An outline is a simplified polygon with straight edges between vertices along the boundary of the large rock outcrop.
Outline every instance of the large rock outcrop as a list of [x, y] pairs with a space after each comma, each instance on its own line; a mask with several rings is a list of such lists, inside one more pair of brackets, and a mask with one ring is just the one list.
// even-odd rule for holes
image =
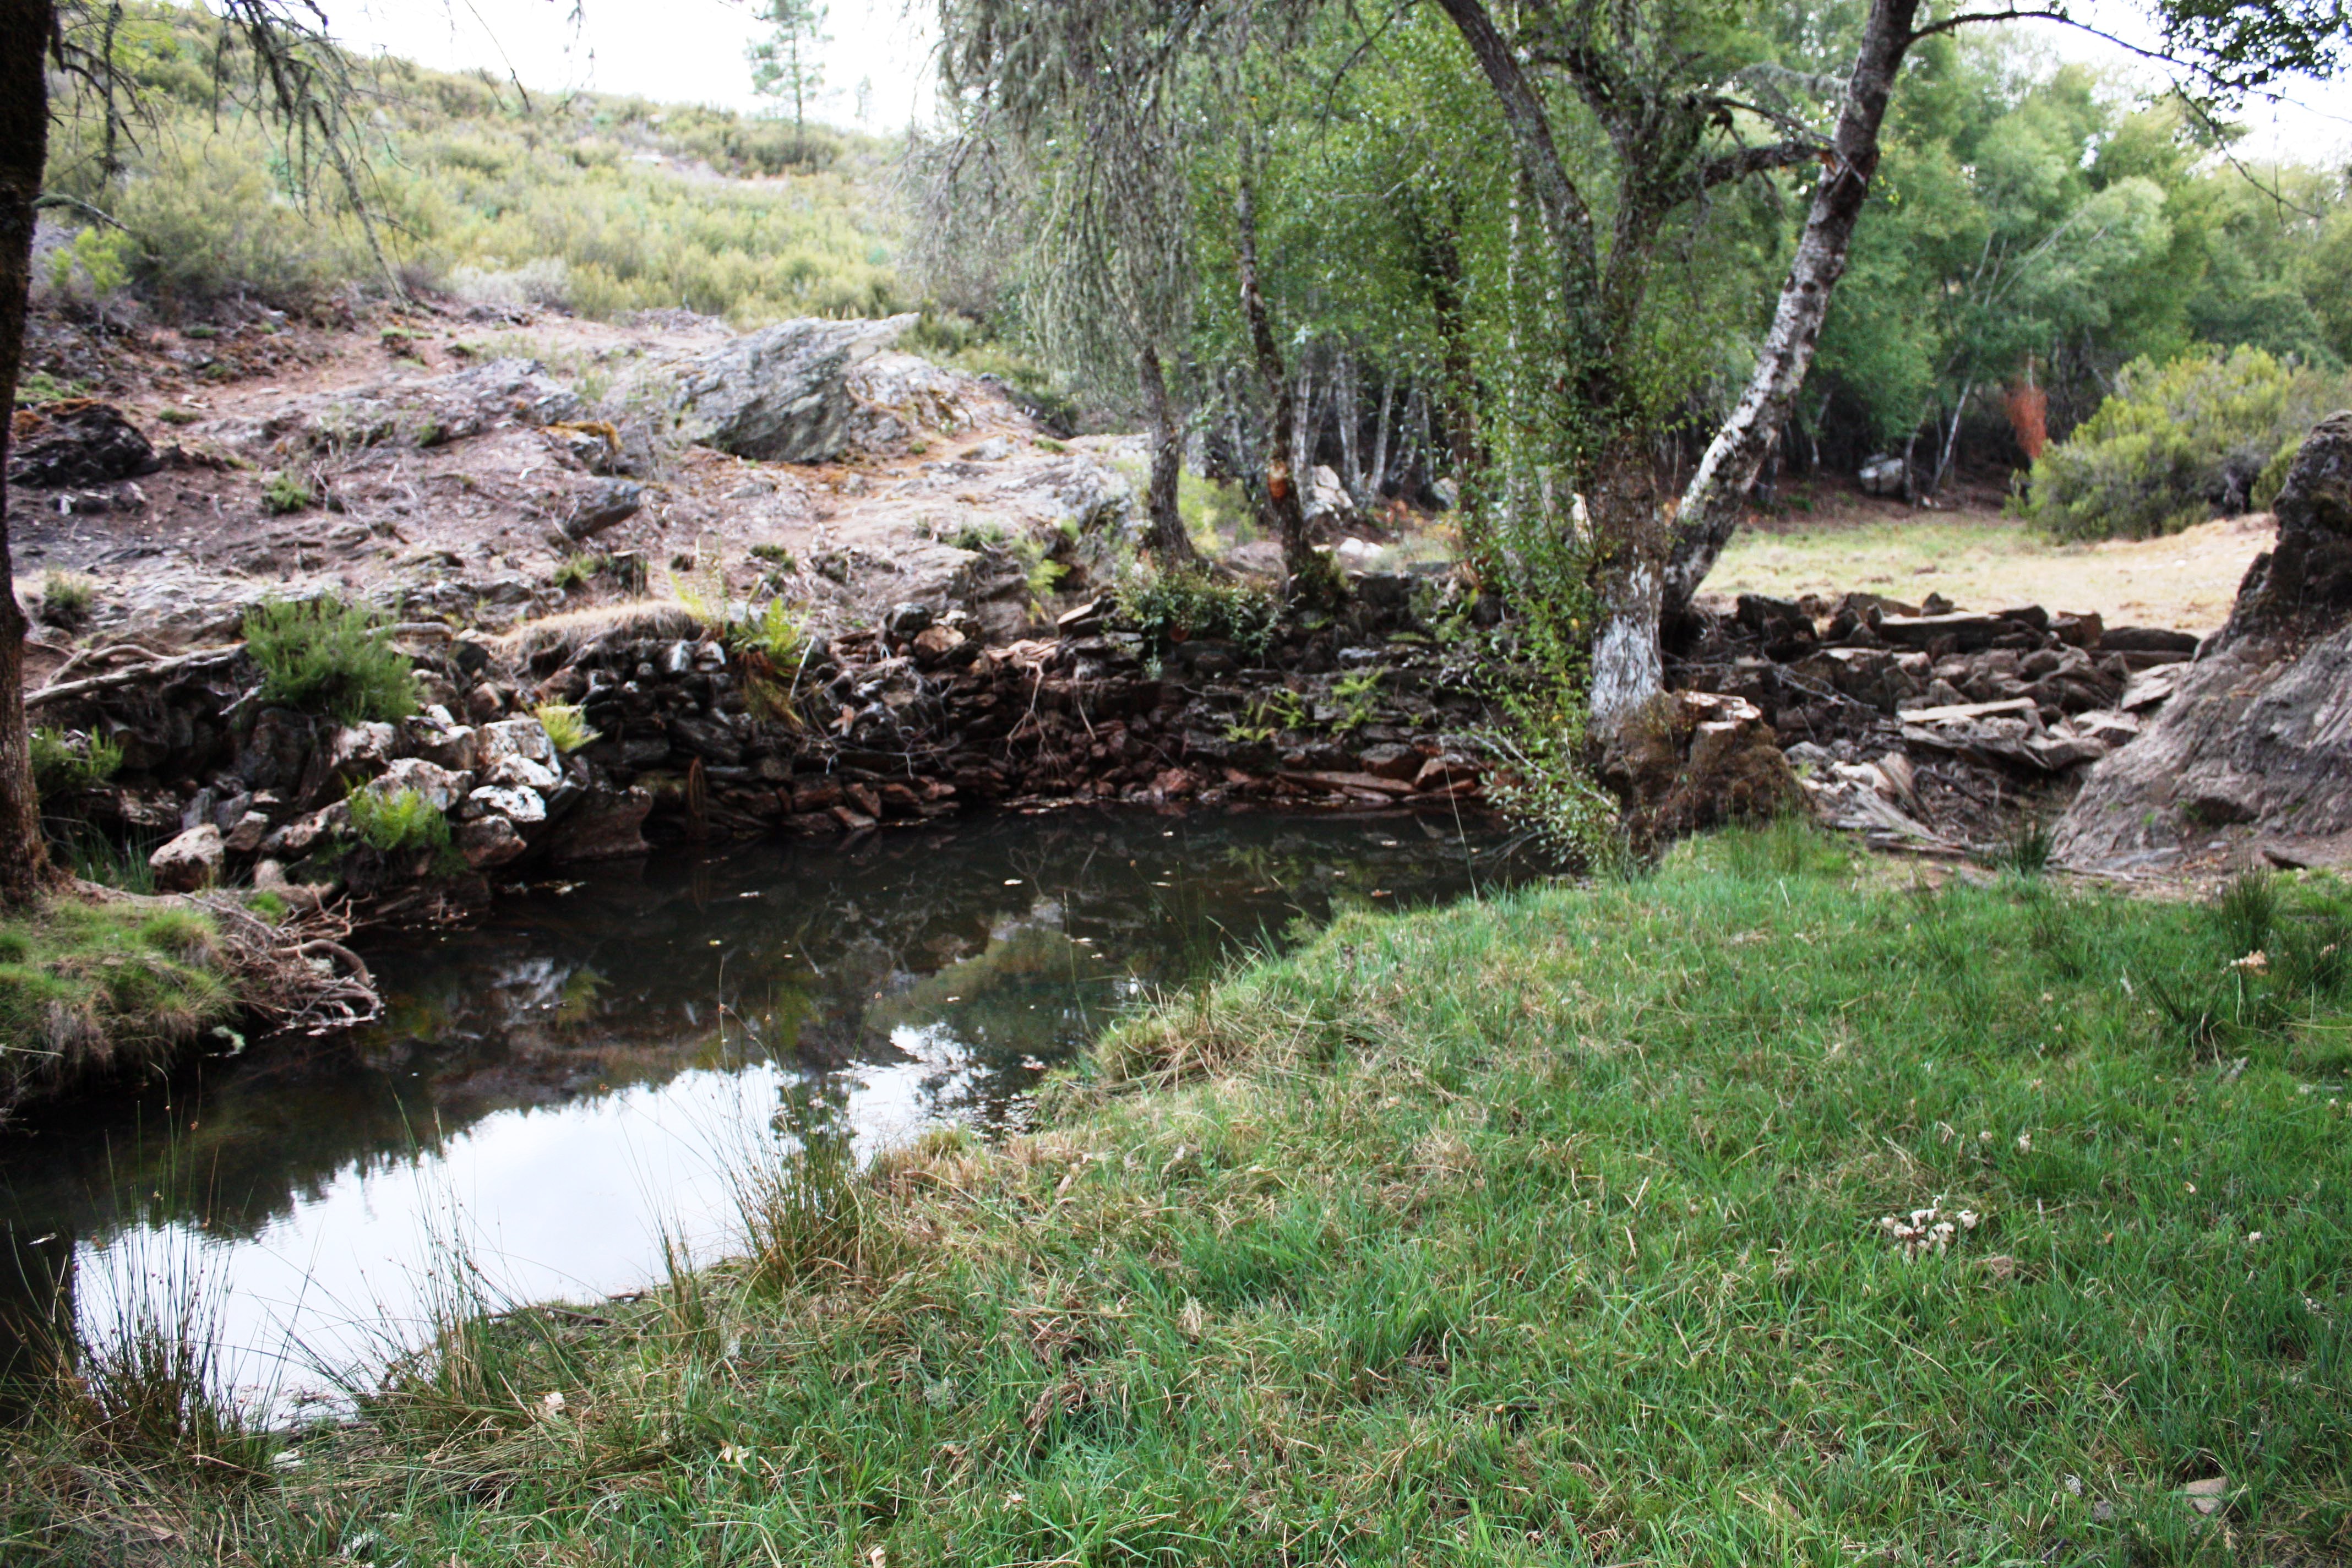
[[18, 411], [15, 416], [6, 476], [9, 485], [40, 488], [100, 485], [153, 473], [163, 463], [147, 438], [111, 405], [76, 398]]
[[678, 437], [740, 457], [765, 461], [821, 462], [837, 458], [848, 448], [860, 406], [846, 380], [849, 369], [889, 345], [916, 318], [903, 315], [882, 321], [795, 320], [738, 337], [678, 366], [671, 406]]
[[2228, 624], [2204, 647], [2156, 720], [2095, 769], [2058, 828], [2056, 850], [2066, 862], [2089, 868], [2157, 864], [2215, 844], [2295, 865], [2352, 860], [2352, 410], [2322, 420], [2306, 438], [2274, 506], [2280, 528], [2277, 546], [2251, 565]]

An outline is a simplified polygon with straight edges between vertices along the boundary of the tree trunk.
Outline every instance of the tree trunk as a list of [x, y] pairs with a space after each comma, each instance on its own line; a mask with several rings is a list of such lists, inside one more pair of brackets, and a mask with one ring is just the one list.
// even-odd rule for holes
[[5, 510], [5, 468], [25, 342], [37, 208], [44, 172], [47, 122], [46, 57], [53, 28], [53, 0], [0, 0], [0, 905], [25, 903], [38, 894], [51, 879], [31, 770], [24, 690], [24, 653], [27, 626], [16, 595]]
[[1160, 355], [1155, 348], [1146, 347], [1139, 355], [1139, 367], [1150, 429], [1151, 456], [1147, 503], [1150, 544], [1164, 569], [1195, 565], [1199, 558], [1182, 521], [1178, 500], [1183, 449], [1183, 431], [1175, 417]]
[[1341, 483], [1360, 510], [1366, 508], [1365, 478], [1361, 466], [1362, 448], [1360, 416], [1360, 394], [1355, 357], [1344, 345], [1338, 352], [1334, 374], [1333, 410], [1341, 458]]
[[1720, 426], [1682, 497], [1664, 590], [1663, 611], [1670, 616], [1683, 613], [1738, 527], [1745, 495], [1807, 372], [1834, 288], [1844, 270], [1853, 233], [1880, 157], [1880, 129], [1898, 70], [1910, 47], [1919, 0], [1873, 0], [1822, 177], [1816, 185], [1804, 230], [1750, 380], [1732, 415]]
[[1592, 648], [1590, 706], [1597, 734], [1615, 728], [1663, 689], [1663, 662], [1658, 632], [1669, 534], [1646, 442], [1630, 431], [1616, 437], [1601, 455], [1585, 503], [1597, 553], [1590, 575], [1599, 604], [1600, 626]]
[[1973, 390], [1973, 382], [1965, 382], [1951, 415], [1940, 458], [1930, 489], [1930, 494], [1938, 497], [1954, 467], [1958, 427], [1966, 404]]
[[1392, 374], [1384, 378], [1372, 451], [1362, 504], [1369, 510], [1377, 507], [1383, 498], [1387, 488], [1391, 439], [1397, 384]]
[[1236, 184], [1237, 266], [1241, 300], [1262, 390], [1269, 408], [1265, 480], [1258, 509], [1282, 543], [1285, 565], [1296, 589], [1316, 597], [1326, 592], [1335, 571], [1309, 544], [1297, 477], [1291, 467], [1297, 409], [1259, 279], [1254, 187], [1246, 174]]

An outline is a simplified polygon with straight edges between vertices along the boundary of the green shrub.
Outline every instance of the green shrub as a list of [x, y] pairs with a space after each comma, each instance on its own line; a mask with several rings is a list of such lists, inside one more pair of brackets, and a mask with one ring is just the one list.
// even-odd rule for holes
[[263, 670], [262, 700], [349, 723], [403, 719], [417, 710], [411, 661], [384, 640], [385, 621], [371, 611], [329, 595], [312, 601], [264, 603], [247, 615], [245, 625], [247, 652]]
[[280, 471], [270, 474], [265, 482], [262, 498], [264, 509], [274, 515], [285, 515], [304, 510], [315, 504], [316, 497], [310, 486], [299, 476]]
[[45, 801], [102, 785], [119, 771], [125, 756], [121, 745], [102, 736], [37, 728], [30, 738], [30, 755], [37, 794]]
[[2249, 347], [2221, 356], [2210, 350], [2191, 352], [2159, 368], [2144, 357], [2123, 369], [2115, 394], [2065, 440], [2048, 448], [2033, 465], [2030, 492], [2019, 508], [2053, 537], [2070, 540], [2159, 536], [2222, 514], [2267, 504], [2282, 483], [2296, 447], [2315, 420], [2347, 399], [2346, 381]]
[[1174, 643], [1197, 639], [1231, 640], [1260, 659], [1266, 654], [1281, 616], [1281, 601], [1273, 590], [1247, 584], [1224, 581], [1204, 573], [1184, 571], [1137, 572], [1129, 573], [1114, 589], [1114, 619], [1143, 636], [1153, 653], [1162, 654]]
[[543, 726], [558, 753], [567, 754], [583, 749], [601, 738], [600, 733], [586, 723], [580, 706], [551, 703], [539, 706], [535, 710], [535, 716]]
[[451, 831], [446, 815], [420, 792], [406, 788], [385, 790], [361, 784], [347, 795], [346, 805], [354, 836], [363, 844], [386, 855], [419, 850], [448, 850], [451, 843]]
[[557, 566], [551, 578], [553, 587], [565, 592], [585, 585], [604, 571], [607, 558], [601, 554], [583, 553], [566, 556]]

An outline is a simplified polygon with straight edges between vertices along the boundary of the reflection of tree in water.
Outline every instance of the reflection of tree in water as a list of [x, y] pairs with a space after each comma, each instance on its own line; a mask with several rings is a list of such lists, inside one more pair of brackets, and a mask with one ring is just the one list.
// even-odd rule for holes
[[1086, 1042], [1135, 990], [1181, 984], [1240, 946], [1272, 943], [1297, 922], [1360, 903], [1385, 909], [1466, 891], [1465, 846], [1410, 819], [1237, 817], [1205, 820], [1067, 814], [880, 836], [851, 849], [825, 844], [742, 846], [693, 863], [637, 863], [591, 872], [563, 894], [504, 904], [478, 928], [383, 945], [369, 955], [391, 994], [388, 1018], [352, 1037], [259, 1043], [238, 1058], [206, 1061], [172, 1091], [0, 1139], [0, 1197], [28, 1221], [103, 1231], [126, 1218], [193, 1220], [216, 1235], [248, 1236], [343, 1173], [407, 1163], [494, 1110], [575, 1102], [704, 1068], [769, 1060], [817, 1076], [858, 1065], [922, 1060], [925, 1103], [940, 1114], [997, 1121], [1021, 1105], [1039, 1069]]

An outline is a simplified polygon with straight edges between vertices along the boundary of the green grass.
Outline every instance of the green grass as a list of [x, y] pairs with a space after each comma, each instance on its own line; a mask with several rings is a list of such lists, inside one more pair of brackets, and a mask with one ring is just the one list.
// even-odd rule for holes
[[[826, 1163], [751, 1184], [754, 1259], [676, 1278], [639, 1303], [474, 1321], [365, 1397], [352, 1424], [302, 1437], [302, 1461], [220, 1505], [192, 1488], [149, 1495], [100, 1527], [90, 1482], [26, 1466], [6, 1484], [15, 1542], [92, 1562], [160, 1519], [220, 1554], [278, 1563], [333, 1555], [363, 1531], [378, 1562], [908, 1563], [2333, 1563], [2352, 1552], [2352, 1395], [2346, 1388], [2352, 1028], [2340, 943], [2352, 896], [2326, 880], [2250, 886], [2217, 907], [2122, 900], [2029, 878], [1929, 889], [1783, 827], [1700, 845], [1644, 881], [1535, 890], [1402, 918], [1349, 915], [1318, 941], [1122, 1026], [1047, 1102], [1044, 1131], [993, 1148], [950, 1135], [876, 1162], [850, 1203]], [[2211, 1002], [2210, 1027], [2185, 1033], [2151, 991]], [[2209, 1519], [2179, 1489], [2219, 1476], [2227, 1501]]]
[[189, 910], [83, 902], [59, 897], [28, 913], [0, 915], [0, 1110], [26, 1097], [121, 1072], [153, 1069], [233, 1008], [232, 990], [217, 970], [214, 932], [208, 921]]

